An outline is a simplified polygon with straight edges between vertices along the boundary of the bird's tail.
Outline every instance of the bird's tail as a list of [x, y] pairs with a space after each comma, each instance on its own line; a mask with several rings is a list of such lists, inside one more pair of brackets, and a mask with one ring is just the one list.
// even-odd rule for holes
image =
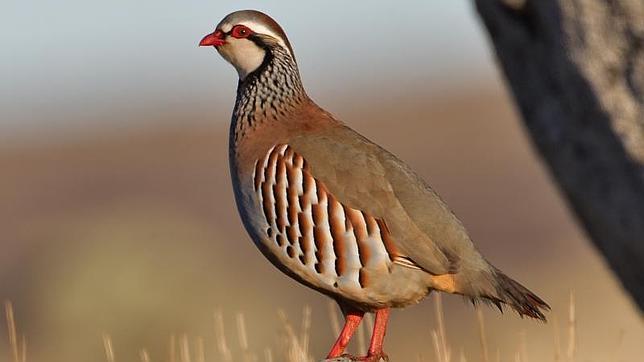
[[550, 310], [550, 306], [535, 294], [519, 283], [506, 275], [496, 268], [492, 267], [493, 278], [489, 278], [493, 281], [493, 287], [484, 292], [481, 296], [485, 300], [494, 304], [502, 311], [502, 304], [508, 305], [513, 309], [521, 316], [526, 316], [546, 322], [546, 318], [544, 312]]

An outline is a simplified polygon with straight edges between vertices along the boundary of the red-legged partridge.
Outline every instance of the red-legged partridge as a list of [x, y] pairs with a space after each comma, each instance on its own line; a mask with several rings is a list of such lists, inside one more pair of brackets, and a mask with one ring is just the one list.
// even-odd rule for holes
[[331, 297], [338, 302], [346, 318], [345, 326], [328, 355], [331, 359], [341, 355], [365, 312], [375, 312], [375, 324], [368, 355], [360, 360], [377, 360], [384, 357], [382, 344], [390, 308], [416, 304], [433, 290], [462, 295], [472, 299], [508, 305], [522, 315], [545, 320], [542, 311], [550, 308], [540, 298], [487, 262], [476, 249], [462, 224], [426, 182], [401, 160], [350, 128], [314, 103], [303, 88], [293, 50], [283, 30], [272, 18], [258, 11], [244, 10], [229, 14], [200, 42], [200, 46], [213, 46], [239, 73], [239, 81], [230, 130], [229, 159], [235, 197], [244, 226], [259, 249], [276, 267], [301, 283]]

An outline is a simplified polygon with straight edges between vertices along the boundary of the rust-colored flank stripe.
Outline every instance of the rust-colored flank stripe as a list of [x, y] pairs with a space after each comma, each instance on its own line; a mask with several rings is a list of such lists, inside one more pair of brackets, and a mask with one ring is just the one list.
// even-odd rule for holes
[[284, 158], [290, 166], [292, 166], [294, 153], [293, 149], [289, 146], [287, 145], [284, 151]]
[[307, 233], [311, 231], [312, 226], [313, 226], [311, 221], [304, 212], [300, 212], [302, 213], [298, 213], [298, 221], [300, 228], [300, 230], [302, 235], [307, 235]]
[[323, 248], [325, 244], [325, 239], [324, 232], [322, 228], [318, 226], [313, 226], [313, 241], [315, 245], [316, 250], [315, 255], [317, 262], [322, 264], [324, 261], [324, 252]]
[[275, 180], [276, 162], [278, 154], [277, 147], [274, 147], [271, 152], [269, 156], [266, 168], [264, 170], [264, 181], [261, 187], [262, 191], [263, 203], [263, 207], [265, 215], [269, 224], [270, 224], [274, 221], [275, 209], [274, 210], [275, 205], [271, 201], [271, 197], [269, 196], [274, 196], [272, 188], [271, 181]]
[[263, 173], [262, 174], [263, 160], [265, 159], [258, 159], [260, 160], [256, 161], [254, 175], [254, 185], [255, 191], [259, 191], [261, 180]]
[[375, 219], [371, 216], [367, 214], [363, 211], [361, 211], [362, 214], [366, 224], [367, 232], [369, 235], [373, 235], [377, 230], [378, 229], [378, 225]]
[[299, 201], [297, 191], [297, 185], [295, 185], [296, 180], [297, 176], [297, 170], [287, 164], [287, 181], [288, 189], [287, 187], [288, 218], [290, 225], [294, 226], [297, 222], [298, 212], [298, 207]]
[[368, 277], [366, 270], [363, 268], [362, 267], [359, 271], [359, 275], [358, 282], [362, 288], [366, 288], [368, 285], [369, 280]]
[[273, 221], [273, 217], [271, 212], [273, 205], [269, 196], [271, 185], [267, 182], [263, 182], [261, 185], [262, 201], [263, 211], [267, 221], [270, 225]]
[[286, 191], [287, 184], [286, 175], [286, 166], [281, 158], [277, 163], [276, 178], [276, 183], [274, 186], [273, 190], [276, 202], [276, 225], [280, 231], [284, 231], [287, 224], [287, 209], [288, 205]]
[[[286, 226], [286, 234], [288, 241], [291, 245], [295, 245], [298, 241], [298, 235], [297, 228], [294, 226]], [[305, 251], [305, 245], [301, 245], [302, 250]]]
[[315, 181], [313, 177], [309, 174], [305, 172], [302, 173], [303, 183], [303, 193], [306, 197], [307, 196], [311, 193], [316, 193], [316, 190], [312, 190], [315, 186]]
[[303, 168], [304, 164], [304, 160], [302, 156], [298, 154], [295, 154], [293, 158], [293, 164], [294, 168], [301, 169]]
[[264, 181], [267, 182], [274, 177], [277, 157], [279, 156], [279, 151], [278, 153], [277, 147], [274, 147], [268, 157], [268, 160], [267, 165], [265, 169], [265, 174]]
[[315, 255], [318, 263], [323, 264], [323, 260], [325, 256], [324, 252], [324, 248], [326, 243], [326, 236], [323, 227], [324, 223], [325, 211], [322, 205], [318, 203], [311, 205], [312, 218], [313, 222], [313, 240], [315, 244], [316, 251]]
[[300, 233], [302, 237], [298, 239], [306, 260], [311, 260], [311, 245], [313, 241], [310, 238], [310, 233], [314, 231], [312, 223], [310, 219], [306, 213], [300, 212], [298, 215], [298, 222]]
[[317, 226], [321, 226], [323, 223], [325, 215], [324, 216], [325, 211], [323, 207], [320, 203], [316, 203], [316, 204], [311, 205], [312, 216], [314, 225]]
[[367, 214], [360, 210], [360, 214], [365, 223], [365, 228], [367, 235], [363, 238], [357, 238], [357, 242], [359, 258], [362, 266], [365, 266], [368, 262], [371, 254], [371, 250], [367, 240], [373, 234], [374, 230], [377, 225], [373, 217]]
[[[299, 245], [301, 251], [306, 261], [308, 258], [310, 254], [310, 243], [305, 240], [304, 241], [304, 237], [298, 237], [296, 233], [292, 235], [289, 238], [293, 237], [292, 245]], [[293, 229], [295, 228], [290, 228]], [[302, 262], [305, 263], [307, 262]]]
[[351, 225], [353, 226], [353, 230], [356, 240], [366, 240], [368, 236], [366, 225], [365, 221], [361, 212], [359, 211], [345, 206], [344, 209], [345, 214], [350, 221]]
[[366, 265], [369, 256], [369, 252], [367, 242], [368, 235], [367, 228], [364, 215], [361, 211], [357, 210], [344, 206], [344, 211], [347, 218], [350, 222], [356, 241], [356, 245], [359, 259], [362, 266]]
[[329, 226], [333, 244], [333, 249], [336, 256], [336, 263], [335, 261], [336, 273], [338, 276], [342, 276], [346, 269], [345, 239], [344, 234], [346, 225], [342, 222], [341, 218], [337, 217], [338, 213], [342, 210], [342, 205], [330, 194], [328, 194], [328, 204]]
[[389, 256], [390, 261], [392, 261], [399, 256], [398, 250], [391, 239], [389, 230], [384, 220], [376, 219], [377, 222], [380, 229], [380, 234], [385, 248]]
[[298, 213], [298, 199], [297, 194], [293, 194], [289, 192], [288, 205], [287, 214], [288, 212], [288, 220], [291, 226], [295, 226], [297, 225]]

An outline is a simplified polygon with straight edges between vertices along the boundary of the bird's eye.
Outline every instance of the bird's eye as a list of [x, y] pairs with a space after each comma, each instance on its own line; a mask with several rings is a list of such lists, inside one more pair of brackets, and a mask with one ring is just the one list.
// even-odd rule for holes
[[253, 33], [250, 29], [243, 25], [235, 25], [231, 31], [231, 35], [236, 38], [245, 38], [251, 35]]

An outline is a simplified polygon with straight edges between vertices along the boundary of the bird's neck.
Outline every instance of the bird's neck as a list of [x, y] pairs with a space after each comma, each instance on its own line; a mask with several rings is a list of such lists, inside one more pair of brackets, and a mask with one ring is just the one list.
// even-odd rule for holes
[[239, 81], [235, 106], [233, 113], [231, 128], [231, 141], [236, 143], [253, 129], [268, 121], [279, 121], [281, 117], [286, 117], [309, 99], [302, 84], [296, 62], [288, 52], [280, 47], [267, 52], [264, 61], [260, 67], [245, 78]]

